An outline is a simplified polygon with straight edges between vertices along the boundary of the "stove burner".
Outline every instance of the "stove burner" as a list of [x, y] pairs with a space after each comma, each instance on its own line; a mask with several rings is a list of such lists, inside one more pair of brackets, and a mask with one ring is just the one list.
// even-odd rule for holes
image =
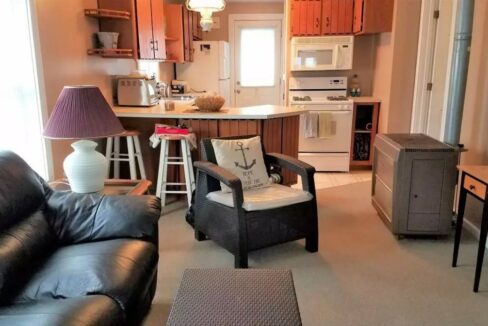
[[312, 98], [309, 96], [300, 97], [298, 96], [293, 96], [293, 101], [312, 101]]
[[348, 98], [345, 96], [329, 96], [326, 98], [330, 101], [346, 101]]

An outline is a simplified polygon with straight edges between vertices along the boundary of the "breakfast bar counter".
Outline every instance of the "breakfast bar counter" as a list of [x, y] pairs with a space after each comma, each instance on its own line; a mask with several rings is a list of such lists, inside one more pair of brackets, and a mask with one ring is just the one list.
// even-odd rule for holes
[[296, 116], [304, 112], [304, 110], [291, 107], [287, 107], [271, 105], [266, 105], [237, 108], [223, 108], [218, 112], [200, 112], [195, 106], [177, 105], [175, 111], [166, 111], [163, 103], [152, 107], [114, 107], [113, 110], [118, 117], [144, 118], [186, 119], [195, 119], [234, 120], [262, 120]]
[[[307, 110], [288, 107], [268, 105], [238, 108], [224, 108], [219, 112], [199, 112], [195, 106], [177, 105], [174, 111], [166, 111], [163, 103], [149, 108], [141, 107], [113, 107], [114, 112], [120, 119], [124, 127], [128, 130], [138, 130], [141, 134], [141, 147], [147, 174], [147, 178], [155, 184], [159, 160], [159, 150], [150, 147], [148, 140], [154, 131], [154, 127], [157, 122], [169, 125], [183, 125], [191, 129], [196, 135], [199, 144], [201, 138], [216, 137], [224, 137], [248, 135], [260, 135], [266, 151], [285, 154], [297, 158], [298, 154], [299, 116]], [[293, 184], [297, 181], [296, 176], [288, 171], [283, 171], [284, 184]], [[192, 151], [193, 160], [200, 160], [200, 149]], [[175, 179], [179, 171], [170, 172]], [[172, 150], [174, 155], [178, 153], [176, 146]]]

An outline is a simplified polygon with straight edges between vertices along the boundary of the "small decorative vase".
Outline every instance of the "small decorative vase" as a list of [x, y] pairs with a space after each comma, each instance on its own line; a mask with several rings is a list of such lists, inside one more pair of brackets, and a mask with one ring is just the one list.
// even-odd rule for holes
[[104, 187], [104, 183], [108, 164], [106, 158], [100, 153], [96, 151], [97, 143], [87, 140], [81, 140], [72, 144], [74, 152], [67, 156], [63, 164], [65, 173], [68, 179], [72, 191], [78, 193], [89, 193], [101, 191]]

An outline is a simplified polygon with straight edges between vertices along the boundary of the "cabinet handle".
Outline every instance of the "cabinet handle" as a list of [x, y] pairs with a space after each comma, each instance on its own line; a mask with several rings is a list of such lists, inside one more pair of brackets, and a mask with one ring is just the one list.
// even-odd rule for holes
[[470, 190], [474, 190], [477, 188], [473, 185], [470, 185], [469, 188]]
[[320, 23], [319, 18], [316, 18], [316, 25], [315, 25], [317, 29], [320, 25]]
[[151, 51], [154, 51], [154, 40], [152, 40], [149, 42], [150, 44]]
[[417, 199], [418, 197], [418, 195], [416, 194], [414, 194], [414, 198]]
[[326, 17], [326, 26], [329, 27], [330, 22], [330, 18], [328, 17]]
[[156, 44], [156, 48], [153, 50], [158, 51], [159, 51], [159, 44], [157, 40], [153, 42]]

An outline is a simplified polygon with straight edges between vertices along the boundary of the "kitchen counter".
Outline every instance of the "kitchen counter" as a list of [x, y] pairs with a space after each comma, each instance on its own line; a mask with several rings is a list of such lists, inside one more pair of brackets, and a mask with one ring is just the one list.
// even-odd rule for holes
[[[155, 124], [160, 123], [171, 125], [184, 125], [192, 130], [196, 135], [198, 145], [202, 138], [259, 135], [267, 152], [283, 153], [298, 159], [299, 123], [300, 114], [308, 112], [306, 110], [289, 107], [268, 105], [239, 108], [223, 108], [221, 112], [214, 113], [200, 112], [196, 111], [196, 107], [185, 104], [177, 104], [174, 111], [164, 111], [164, 103], [153, 107], [112, 107], [126, 130], [137, 130], [140, 134], [142, 153], [146, 170], [147, 178], [155, 184], [157, 183], [157, 172], [159, 165], [159, 149], [154, 149], [149, 146], [148, 138], [153, 134]], [[287, 170], [282, 171], [284, 184], [290, 185], [296, 183], [297, 179], [296, 175]], [[174, 181], [182, 181], [180, 170], [170, 167], [168, 179]], [[172, 142], [169, 153], [175, 157], [179, 150], [176, 143]], [[192, 154], [194, 161], [201, 159], [200, 150], [196, 149]]]
[[164, 103], [151, 107], [125, 107], [115, 106], [113, 109], [116, 115], [121, 118], [151, 118], [174, 119], [199, 119], [222, 120], [263, 120], [297, 116], [306, 112], [306, 110], [289, 107], [270, 105], [255, 106], [239, 108], [233, 108], [225, 107], [219, 112], [214, 113], [208, 112], [199, 112], [196, 107], [185, 105], [177, 105], [174, 111], [166, 111], [164, 108]]
[[365, 103], [380, 103], [381, 101], [380, 99], [370, 96], [363, 96], [361, 97], [350, 97], [354, 102], [355, 103], [360, 103], [358, 104]]

